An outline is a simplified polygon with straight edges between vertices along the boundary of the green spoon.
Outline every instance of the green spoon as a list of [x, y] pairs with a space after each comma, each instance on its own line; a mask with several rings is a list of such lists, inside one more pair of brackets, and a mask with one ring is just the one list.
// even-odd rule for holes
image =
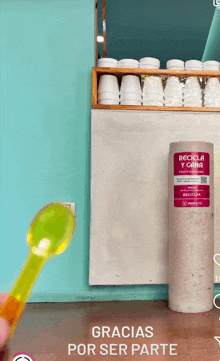
[[25, 304], [29, 297], [35, 283], [45, 263], [50, 257], [61, 254], [66, 248], [70, 242], [75, 229], [75, 214], [66, 206], [60, 203], [52, 203], [47, 205], [37, 213], [31, 224], [26, 238], [30, 248], [30, 253], [28, 258], [9, 295], [1, 306], [0, 309], [0, 316], [7, 320], [11, 328], [11, 335], [13, 334], [14, 330], [24, 308]]

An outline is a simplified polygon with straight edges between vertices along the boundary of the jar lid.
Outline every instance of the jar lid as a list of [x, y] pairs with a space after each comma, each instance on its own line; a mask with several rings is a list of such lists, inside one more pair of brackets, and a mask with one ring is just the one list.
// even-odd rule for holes
[[218, 67], [220, 63], [217, 61], [213, 61], [215, 60], [211, 61], [207, 61], [202, 64], [205, 65], [218, 65]]
[[197, 60], [189, 60], [185, 62], [185, 69], [188, 70], [202, 70], [203, 66], [202, 62]]
[[98, 62], [118, 62], [118, 60], [111, 58], [102, 58], [98, 59]]
[[148, 64], [148, 63], [152, 64], [158, 64], [156, 65], [160, 66], [160, 62], [159, 59], [154, 58], [150, 57], [144, 57], [146, 58], [142, 58], [138, 61], [142, 64], [144, 63]]
[[214, 70], [219, 71], [220, 65], [220, 63], [217, 61], [207, 61], [203, 63], [203, 69], [206, 70]]
[[161, 67], [159, 66], [154, 64], [146, 63], [142, 63], [144, 64], [141, 64], [140, 63], [139, 68], [144, 69], [152, 69], [150, 70], [154, 69], [158, 69]]
[[184, 61], [177, 59], [172, 59], [168, 61], [167, 62], [167, 69], [179, 69], [183, 70], [184, 68]]
[[118, 63], [128, 63], [126, 62], [132, 63], [136, 63], [134, 64], [138, 63], [138, 60], [132, 59], [122, 59], [118, 61], [120, 62]]

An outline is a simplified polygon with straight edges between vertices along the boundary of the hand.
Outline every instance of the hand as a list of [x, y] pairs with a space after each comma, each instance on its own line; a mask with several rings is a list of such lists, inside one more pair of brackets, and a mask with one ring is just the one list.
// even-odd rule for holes
[[[4, 319], [0, 318], [0, 361], [6, 361], [7, 359], [8, 349], [7, 345], [8, 345], [10, 335], [9, 332], [9, 327], [8, 323]], [[7, 296], [6, 294], [0, 294], [0, 304], [2, 303]]]

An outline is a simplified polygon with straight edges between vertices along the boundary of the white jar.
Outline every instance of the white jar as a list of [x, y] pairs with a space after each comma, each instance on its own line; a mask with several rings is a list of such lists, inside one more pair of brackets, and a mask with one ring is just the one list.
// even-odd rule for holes
[[[183, 98], [181, 82], [180, 83], [179, 77], [174, 76], [170, 76], [167, 80], [164, 93], [165, 102], [165, 106], [176, 106], [181, 107], [183, 104]], [[184, 68], [184, 62], [180, 60], [176, 59], [172, 59], [167, 62], [167, 69], [174, 70], [183, 70]]]
[[[200, 83], [198, 78], [194, 76], [192, 77], [187, 77], [183, 90], [184, 96], [184, 106], [187, 107], [202, 107], [202, 91]], [[185, 69], [188, 70], [202, 70], [203, 68], [202, 62], [197, 60], [190, 60], [185, 63]]]
[[[220, 107], [220, 86], [219, 79], [216, 77], [210, 77], [207, 81], [204, 92], [204, 106], [207, 107]], [[204, 70], [213, 71], [219, 71], [220, 64], [216, 61], [208, 61], [204, 63], [203, 64], [203, 68]]]
[[99, 60], [98, 58], [97, 66], [100, 67], [118, 67], [118, 61], [116, 59], [108, 58], [100, 58]]
[[141, 95], [141, 87], [140, 80], [139, 76], [135, 75], [123, 75], [121, 84], [120, 93], [122, 95], [125, 93], [136, 93]]
[[159, 69], [160, 67], [160, 61], [158, 59], [150, 57], [146, 57], [139, 60], [139, 67], [145, 69]]
[[139, 66], [139, 61], [138, 61], [134, 59], [121, 59], [118, 63], [118, 67], [121, 68], [138, 68]]
[[156, 76], [149, 76], [143, 79], [143, 105], [154, 106], [158, 104], [163, 107], [164, 101], [164, 96], [162, 82], [161, 78]]
[[[162, 81], [160, 77], [156, 76], [148, 76], [143, 79], [143, 105], [150, 105], [155, 106], [155, 104], [163, 105], [163, 92]], [[154, 58], [150, 57], [144, 57], [139, 60], [139, 67], [143, 69], [159, 69], [160, 67], [160, 63], [159, 59]]]
[[203, 65], [201, 61], [197, 60], [189, 60], [185, 62], [185, 69], [188, 70], [203, 70]]
[[172, 59], [168, 61], [167, 62], [167, 69], [174, 70], [184, 70], [184, 62], [182, 60], [176, 59]]
[[214, 71], [219, 71], [220, 69], [220, 63], [217, 61], [207, 61], [203, 63], [203, 70]]

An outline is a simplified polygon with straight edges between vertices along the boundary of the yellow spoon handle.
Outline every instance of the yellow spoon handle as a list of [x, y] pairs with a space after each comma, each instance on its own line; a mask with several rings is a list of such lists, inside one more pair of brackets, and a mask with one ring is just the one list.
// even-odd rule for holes
[[29, 297], [35, 282], [39, 275], [44, 265], [47, 260], [43, 257], [39, 256], [36, 255], [31, 252], [20, 274], [17, 279], [15, 284], [12, 289], [10, 293], [10, 295], [16, 298], [17, 300], [25, 303]]
[[34, 284], [41, 271], [42, 268], [46, 262], [45, 258], [36, 255], [32, 253], [30, 253], [28, 258], [16, 282], [9, 295], [6, 299], [2, 304], [0, 308], [0, 316], [7, 320], [10, 326], [11, 331], [11, 335], [12, 335], [18, 321], [21, 316], [23, 310], [26, 302], [30, 294]]

